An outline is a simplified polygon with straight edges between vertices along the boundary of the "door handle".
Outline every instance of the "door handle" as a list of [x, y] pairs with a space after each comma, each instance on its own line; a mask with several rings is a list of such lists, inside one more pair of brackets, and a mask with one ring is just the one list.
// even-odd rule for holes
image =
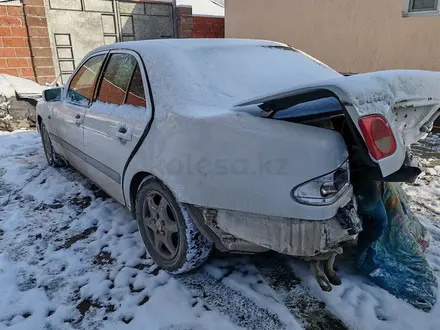
[[130, 141], [132, 137], [132, 135], [130, 131], [128, 130], [126, 126], [119, 125], [121, 126], [118, 126], [116, 131], [116, 135], [120, 140], [122, 142]]
[[77, 125], [79, 125], [83, 123], [83, 116], [80, 115], [82, 114], [77, 113], [75, 117], [75, 121]]

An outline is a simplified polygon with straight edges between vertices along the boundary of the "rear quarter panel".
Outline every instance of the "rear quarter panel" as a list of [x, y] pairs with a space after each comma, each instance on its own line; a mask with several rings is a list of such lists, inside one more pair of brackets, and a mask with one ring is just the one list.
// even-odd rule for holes
[[291, 190], [301, 183], [335, 170], [349, 157], [342, 137], [334, 131], [297, 124], [260, 118], [244, 113], [231, 113], [208, 117], [187, 117], [170, 113], [165, 118], [155, 119], [148, 135], [127, 169], [124, 186], [125, 195], [129, 197], [129, 188], [132, 177], [138, 172], [143, 171], [151, 173], [160, 179], [172, 190], [178, 201], [216, 209], [225, 209], [266, 215], [313, 220], [322, 220], [332, 218], [341, 206], [345, 205], [352, 196], [351, 189], [333, 205], [325, 206], [310, 206], [298, 203], [291, 196]]

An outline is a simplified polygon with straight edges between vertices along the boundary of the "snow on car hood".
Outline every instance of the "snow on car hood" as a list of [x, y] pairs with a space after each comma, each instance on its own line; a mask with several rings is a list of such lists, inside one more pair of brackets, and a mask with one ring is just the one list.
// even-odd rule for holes
[[0, 93], [8, 97], [15, 96], [16, 94], [20, 97], [25, 98], [31, 98], [40, 97], [42, 94], [42, 92], [45, 87], [40, 85], [33, 81], [26, 79], [5, 74], [0, 74]]

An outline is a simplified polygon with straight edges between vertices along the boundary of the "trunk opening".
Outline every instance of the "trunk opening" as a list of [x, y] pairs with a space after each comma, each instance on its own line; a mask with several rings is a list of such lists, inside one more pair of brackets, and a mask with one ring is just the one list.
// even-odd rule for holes
[[360, 176], [368, 176], [371, 180], [387, 182], [413, 182], [421, 172], [420, 168], [411, 164], [412, 156], [408, 154], [403, 165], [399, 170], [388, 176], [384, 177], [378, 164], [371, 159], [367, 146], [348, 114], [344, 106], [334, 94], [326, 90], [322, 90], [316, 92], [300, 95], [277, 102], [276, 101], [264, 103], [259, 106], [260, 110], [260, 116], [265, 118], [284, 121], [333, 130], [339, 133], [343, 137], [349, 153], [350, 167], [352, 182], [356, 182]]

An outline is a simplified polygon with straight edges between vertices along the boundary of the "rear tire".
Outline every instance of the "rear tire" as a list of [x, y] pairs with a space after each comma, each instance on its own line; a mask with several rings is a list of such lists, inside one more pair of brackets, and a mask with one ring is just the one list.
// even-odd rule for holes
[[44, 124], [42, 123], [41, 122], [40, 130], [44, 151], [47, 161], [49, 166], [56, 167], [62, 166], [66, 165], [66, 164], [62, 158], [55, 151], [51, 142], [49, 134]]
[[199, 231], [193, 222], [186, 209], [182, 204], [178, 203], [172, 193], [164, 184], [154, 177], [146, 179], [141, 185], [136, 196], [136, 216], [140, 232], [148, 253], [158, 266], [170, 273], [175, 274], [185, 273], [200, 266], [206, 262], [213, 248], [213, 244], [204, 237]]

